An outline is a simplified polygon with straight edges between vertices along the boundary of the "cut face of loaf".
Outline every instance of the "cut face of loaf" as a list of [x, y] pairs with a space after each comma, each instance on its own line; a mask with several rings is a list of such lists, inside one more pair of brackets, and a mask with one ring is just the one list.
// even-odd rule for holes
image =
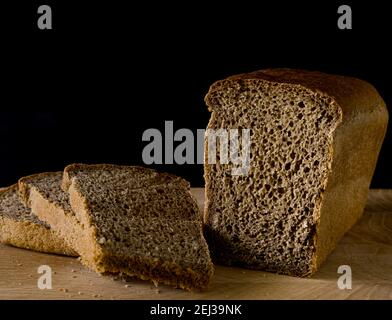
[[91, 255], [85, 259], [89, 266], [101, 273], [120, 273], [145, 279], [177, 286], [189, 290], [206, 288], [213, 274], [213, 267], [202, 231], [202, 223], [196, 202], [191, 196], [188, 183], [180, 178], [145, 168], [109, 165], [70, 165], [64, 170], [63, 189], [68, 192], [70, 204], [77, 218], [86, 230], [88, 241], [91, 245]]
[[[299, 276], [305, 276], [314, 273], [343, 235], [361, 216], [378, 155], [386, 130], [388, 116], [384, 102], [372, 86], [358, 79], [290, 69], [272, 69], [231, 77], [213, 84], [205, 99], [212, 115], [207, 129], [236, 129], [247, 128], [251, 129], [250, 169], [247, 175], [232, 175], [233, 164], [208, 164], [207, 157], [205, 166], [206, 196], [205, 219], [206, 227], [206, 236], [215, 259], [226, 264], [237, 264], [248, 267]], [[206, 156], [208, 153], [208, 139], [206, 139]]]
[[75, 251], [64, 243], [64, 239], [60, 237], [52, 230], [48, 224], [40, 220], [27, 208], [20, 202], [18, 194], [18, 186], [14, 185], [7, 188], [0, 189], [0, 242], [18, 247], [42, 252], [59, 254], [73, 256], [77, 255]]

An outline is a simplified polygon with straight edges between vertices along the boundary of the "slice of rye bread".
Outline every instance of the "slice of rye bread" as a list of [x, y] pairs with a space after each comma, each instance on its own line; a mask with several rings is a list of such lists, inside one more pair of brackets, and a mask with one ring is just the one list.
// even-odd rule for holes
[[[212, 85], [205, 99], [209, 109], [212, 113], [208, 128], [213, 130], [244, 128], [250, 128], [250, 171], [244, 175], [231, 175], [237, 164], [205, 163], [206, 196], [205, 211], [205, 233], [214, 259], [222, 263], [238, 265], [298, 276], [308, 276], [316, 271], [347, 230], [361, 217], [367, 197], [369, 186], [387, 127], [388, 113], [384, 102], [373, 86], [359, 79], [308, 71], [284, 69], [270, 69], [229, 77]], [[208, 155], [208, 136], [205, 155]]]
[[[78, 164], [68, 166], [64, 171], [62, 188], [68, 191], [60, 196], [63, 200], [69, 193], [69, 202], [72, 209], [66, 211], [59, 201], [48, 196], [52, 193], [46, 190], [55, 188], [55, 193], [62, 193], [59, 189], [59, 174], [50, 174], [41, 178], [46, 182], [38, 183], [24, 179], [20, 180], [21, 194], [32, 208], [44, 212], [55, 212], [59, 220], [50, 224], [55, 228], [63, 228], [64, 224], [72, 225], [76, 223], [83, 236], [71, 241], [78, 252], [84, 264], [100, 273], [121, 273], [143, 279], [177, 286], [189, 290], [206, 288], [213, 274], [213, 267], [209, 254], [208, 247], [203, 237], [201, 217], [196, 203], [189, 191], [189, 184], [181, 178], [149, 169], [138, 167], [107, 165], [83, 165]], [[55, 206], [62, 209], [52, 210]]]
[[21, 202], [18, 195], [18, 187], [16, 184], [9, 187], [0, 189], [0, 242], [6, 244], [22, 248], [48, 253], [52, 253], [73, 256], [77, 256], [76, 252], [69, 246], [64, 243], [64, 239], [60, 237], [52, 230], [48, 224], [40, 220], [32, 213], [30, 209], [26, 208]]
[[61, 187], [63, 172], [45, 172], [24, 177], [19, 180], [19, 195], [21, 200], [26, 207], [30, 208], [33, 213], [41, 220], [46, 222], [58, 235], [66, 241], [68, 245], [74, 249], [79, 255], [82, 263], [87, 264], [84, 260], [87, 260], [92, 255], [91, 244], [87, 241], [87, 237], [84, 226], [80, 222], [75, 215], [69, 203], [69, 198], [68, 193], [63, 191]]

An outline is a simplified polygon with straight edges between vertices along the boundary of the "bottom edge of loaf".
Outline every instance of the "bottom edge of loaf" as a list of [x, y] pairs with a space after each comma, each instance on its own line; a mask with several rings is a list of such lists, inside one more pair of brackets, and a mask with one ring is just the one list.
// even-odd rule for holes
[[217, 265], [221, 265], [225, 266], [242, 268], [251, 270], [260, 271], [282, 275], [297, 277], [306, 278], [312, 276], [318, 271], [311, 265], [309, 270], [302, 272], [293, 272], [291, 269], [283, 268], [272, 267], [264, 264], [262, 265], [253, 264], [249, 264], [243, 261], [234, 260], [229, 258], [221, 258], [223, 257], [217, 258], [213, 257], [213, 263]]
[[229, 241], [220, 236], [206, 225], [204, 229], [204, 235], [209, 245], [211, 258], [214, 264], [234, 267], [238, 267], [252, 270], [256, 270], [297, 277], [309, 277], [316, 273], [318, 269], [316, 265], [315, 256], [315, 252], [309, 254], [309, 258], [301, 260], [298, 264], [298, 261], [282, 261], [279, 263], [274, 263], [259, 259], [255, 259], [255, 255], [247, 251], [238, 252], [238, 248], [235, 247], [232, 241]]

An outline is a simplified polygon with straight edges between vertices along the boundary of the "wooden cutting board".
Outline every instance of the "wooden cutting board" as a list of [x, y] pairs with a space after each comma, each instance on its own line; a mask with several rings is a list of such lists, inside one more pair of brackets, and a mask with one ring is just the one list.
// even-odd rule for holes
[[[392, 190], [371, 190], [364, 216], [342, 240], [318, 273], [310, 279], [304, 279], [262, 272], [216, 265], [215, 275], [209, 290], [201, 293], [192, 293], [166, 286], [155, 287], [149, 282], [136, 280], [128, 283], [108, 277], [100, 276], [82, 266], [77, 259], [38, 253], [6, 246], [0, 246], [0, 299], [392, 299]], [[53, 269], [52, 290], [40, 290], [37, 285], [38, 278], [42, 275], [36, 271], [40, 265], [48, 265]], [[337, 283], [339, 276], [337, 270], [340, 265], [349, 265], [352, 269], [352, 290], [339, 290]], [[195, 187], [192, 191], [196, 197], [201, 209], [204, 201], [204, 190]]]

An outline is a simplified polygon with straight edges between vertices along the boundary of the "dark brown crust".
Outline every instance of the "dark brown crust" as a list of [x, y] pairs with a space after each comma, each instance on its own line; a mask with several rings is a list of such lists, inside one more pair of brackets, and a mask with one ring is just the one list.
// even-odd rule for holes
[[308, 71], [296, 69], [280, 68], [275, 69], [268, 69], [231, 76], [226, 79], [215, 82], [210, 88], [209, 92], [206, 97], [206, 103], [211, 109], [211, 104], [209, 100], [212, 91], [219, 90], [228, 82], [242, 80], [264, 80], [269, 82], [282, 83], [301, 86], [317, 93], [325, 94], [333, 99], [338, 103], [342, 110], [344, 119], [354, 116], [359, 112], [369, 112], [374, 110], [374, 108], [386, 109], [384, 101], [372, 85], [360, 79], [344, 76], [327, 74], [316, 71]]

